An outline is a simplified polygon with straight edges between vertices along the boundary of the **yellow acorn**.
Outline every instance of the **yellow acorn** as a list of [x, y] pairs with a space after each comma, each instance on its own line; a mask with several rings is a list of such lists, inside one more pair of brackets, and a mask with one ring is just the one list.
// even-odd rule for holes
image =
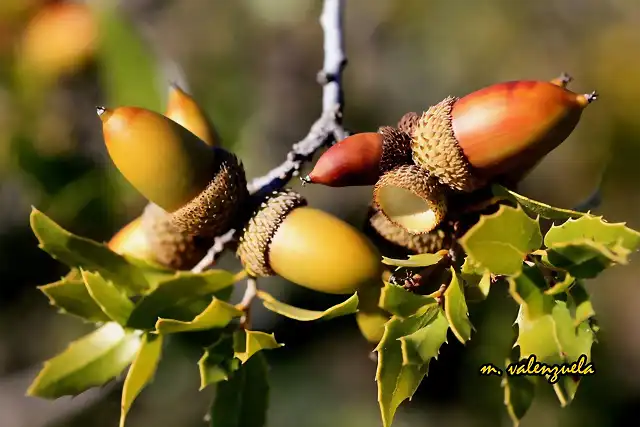
[[139, 258], [149, 260], [153, 260], [153, 252], [146, 237], [142, 224], [142, 217], [137, 217], [118, 231], [110, 240], [106, 245], [113, 251], [122, 255], [128, 255]]
[[425, 171], [419, 167], [412, 165], [405, 165], [385, 174], [379, 179], [374, 188], [373, 199], [375, 206], [390, 222], [412, 234], [420, 234], [427, 233], [436, 228], [445, 217], [447, 210], [445, 195], [443, 187]]
[[21, 60], [26, 67], [39, 73], [55, 77], [63, 73], [74, 71], [94, 55], [97, 45], [98, 30], [96, 21], [89, 7], [85, 4], [77, 2], [62, 1], [46, 5], [35, 15], [25, 28], [20, 46], [19, 55]]
[[376, 249], [361, 232], [338, 218], [320, 210], [308, 207], [305, 198], [292, 191], [279, 191], [272, 194], [263, 202], [249, 221], [240, 238], [237, 253], [245, 269], [251, 274], [257, 277], [278, 275], [303, 287], [330, 294], [349, 294], [374, 283], [379, 283], [381, 271], [380, 255]]
[[206, 114], [193, 98], [176, 85], [172, 84], [170, 88], [168, 99], [167, 108], [164, 115], [190, 131], [207, 144], [211, 146], [215, 146], [219, 145], [219, 137], [213, 125]]
[[97, 110], [103, 124], [103, 133], [109, 154], [115, 165], [129, 182], [146, 198], [171, 214], [172, 224], [182, 232], [199, 235], [216, 235], [225, 232], [236, 218], [244, 201], [248, 196], [244, 169], [235, 155], [221, 148], [208, 146], [191, 132], [167, 117], [145, 109], [134, 107], [122, 107], [112, 110], [101, 107]]

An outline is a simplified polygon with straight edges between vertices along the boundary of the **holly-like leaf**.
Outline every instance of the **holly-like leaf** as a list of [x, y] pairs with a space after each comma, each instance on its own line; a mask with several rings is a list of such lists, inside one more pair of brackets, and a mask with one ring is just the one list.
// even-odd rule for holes
[[542, 262], [553, 267], [563, 269], [576, 278], [594, 278], [606, 269], [615, 264], [627, 264], [627, 258], [628, 252], [624, 248], [622, 253], [613, 251], [604, 245], [590, 240], [584, 240], [580, 241], [563, 243], [557, 243], [548, 248], [542, 256]]
[[559, 281], [549, 288], [550, 289], [545, 290], [545, 294], [550, 295], [555, 295], [567, 292], [574, 284], [577, 280], [569, 274], [565, 274], [564, 280]]
[[470, 293], [473, 292], [475, 298], [479, 292], [480, 296], [480, 299], [486, 299], [490, 291], [491, 283], [491, 272], [472, 259], [470, 256], [467, 256], [461, 268], [460, 277], [466, 284]]
[[[176, 316], [175, 310], [182, 312], [181, 308], [198, 298], [213, 294], [219, 299], [228, 299], [232, 290], [231, 286], [236, 282], [236, 276], [229, 272], [221, 270], [209, 270], [202, 273], [178, 272], [171, 278], [159, 282], [153, 291], [146, 295], [136, 304], [128, 322], [128, 326], [140, 329], [149, 329], [153, 328], [158, 318], [167, 315]], [[220, 292], [228, 290], [227, 295]]]
[[221, 328], [225, 327], [235, 318], [241, 317], [244, 313], [243, 311], [230, 304], [220, 300], [214, 297], [209, 305], [203, 311], [190, 321], [185, 321], [161, 318], [157, 321], [155, 327], [158, 334], [165, 334]]
[[428, 366], [431, 359], [437, 359], [441, 345], [447, 343], [447, 332], [449, 328], [449, 323], [443, 311], [439, 309], [435, 318], [422, 328], [411, 334], [400, 338], [403, 361], [403, 365], [424, 365]]
[[495, 274], [508, 275], [517, 274], [521, 269], [525, 256], [540, 247], [542, 243], [542, 237], [537, 219], [530, 218], [520, 207], [516, 208], [501, 205], [496, 213], [482, 216], [478, 222], [460, 239], [460, 243], [468, 255], [483, 267]]
[[210, 412], [210, 427], [263, 427], [266, 423], [269, 397], [268, 366], [265, 357], [260, 351], [237, 369], [227, 381], [219, 382], [216, 388], [215, 398], [212, 404]]
[[581, 282], [578, 281], [570, 290], [568, 303], [574, 312], [575, 322], [575, 327], [582, 323], [595, 316], [595, 312], [588, 293]]
[[563, 220], [571, 218], [579, 218], [586, 215], [585, 213], [561, 208], [554, 207], [544, 203], [530, 199], [504, 187], [495, 184], [492, 188], [494, 195], [507, 199], [521, 206], [526, 213], [533, 216], [539, 216], [543, 218], [552, 220], [557, 219]]
[[451, 281], [444, 294], [444, 308], [445, 314], [452, 331], [458, 340], [464, 345], [471, 337], [471, 332], [473, 327], [468, 316], [468, 309], [465, 298], [462, 284], [453, 268], [451, 268], [452, 277]]
[[88, 292], [86, 287], [82, 278], [66, 277], [59, 281], [38, 287], [48, 298], [51, 305], [58, 307], [61, 312], [76, 316], [91, 322], [107, 322], [111, 320], [96, 303]]
[[284, 345], [277, 342], [273, 334], [269, 334], [258, 331], [252, 331], [243, 329], [235, 332], [234, 335], [234, 354], [242, 363], [246, 363], [253, 355], [262, 350], [276, 349], [281, 347]]
[[122, 325], [125, 325], [133, 309], [134, 305], [131, 300], [110, 282], [105, 280], [99, 273], [92, 273], [80, 270], [88, 292], [95, 302], [110, 319]]
[[[532, 405], [535, 395], [535, 390], [537, 381], [537, 377], [527, 376], [520, 376], [504, 375], [501, 385], [504, 389], [504, 402], [508, 413], [513, 423], [514, 427], [517, 427], [524, 416]], [[506, 359], [506, 367], [512, 363], [512, 359]]]
[[134, 401], [145, 387], [152, 381], [158, 366], [162, 352], [163, 337], [159, 335], [147, 333], [143, 335], [141, 345], [127, 374], [123, 387], [121, 401], [121, 406], [120, 427], [124, 427], [127, 414]]
[[101, 273], [104, 278], [113, 282], [118, 287], [129, 294], [134, 294], [142, 292], [150, 286], [141, 271], [130, 263], [123, 257], [110, 250], [106, 245], [81, 237], [74, 235], [61, 227], [37, 209], [33, 208], [30, 217], [31, 228], [39, 241], [39, 247], [61, 262], [71, 267], [83, 268], [84, 270]]
[[299, 308], [284, 303], [277, 300], [271, 295], [263, 291], [258, 291], [257, 296], [262, 300], [264, 307], [271, 311], [279, 314], [285, 317], [301, 321], [327, 320], [341, 316], [357, 313], [359, 300], [357, 293], [353, 295], [345, 301], [323, 311], [316, 311]]
[[404, 364], [402, 345], [400, 338], [413, 334], [435, 320], [440, 310], [437, 304], [421, 307], [417, 314], [404, 319], [394, 316], [385, 325], [385, 330], [382, 338], [375, 350], [378, 354], [378, 362], [376, 374], [376, 378], [378, 389], [378, 400], [382, 417], [383, 427], [390, 427], [397, 409], [403, 401], [412, 397], [428, 370], [428, 365]]
[[509, 291], [514, 300], [521, 305], [521, 311], [530, 319], [535, 319], [546, 314], [550, 313], [553, 307], [553, 298], [543, 293], [547, 286], [545, 279], [540, 269], [535, 266], [526, 266], [518, 275], [508, 278], [509, 286]]
[[400, 317], [407, 317], [413, 315], [423, 306], [433, 304], [437, 301], [432, 297], [412, 293], [400, 286], [385, 282], [384, 288], [382, 290], [379, 302], [379, 306], [390, 313]]
[[621, 247], [631, 252], [636, 251], [640, 246], [640, 232], [634, 230], [626, 227], [624, 223], [608, 223], [602, 217], [588, 215], [575, 220], [569, 220], [558, 226], [552, 226], [545, 236], [544, 242], [547, 247], [553, 247], [559, 244], [573, 243], [574, 242], [579, 243], [583, 240], [589, 240], [603, 245], [615, 252], [621, 252], [615, 249]]
[[222, 333], [215, 343], [205, 349], [205, 353], [198, 362], [201, 383], [200, 390], [202, 390], [209, 385], [228, 380], [233, 373], [239, 368], [241, 364], [240, 360], [234, 357], [234, 339], [232, 334], [226, 333]]
[[120, 374], [132, 361], [141, 345], [140, 332], [127, 330], [115, 322], [110, 322], [91, 333], [70, 344], [66, 350], [46, 362], [39, 374], [27, 391], [27, 395], [53, 399], [68, 395], [75, 396], [93, 387], [101, 386]]
[[425, 267], [437, 264], [448, 252], [448, 250], [442, 250], [435, 253], [430, 253], [414, 255], [409, 255], [407, 260], [394, 259], [385, 257], [384, 256], [381, 263], [388, 265], [402, 267]]

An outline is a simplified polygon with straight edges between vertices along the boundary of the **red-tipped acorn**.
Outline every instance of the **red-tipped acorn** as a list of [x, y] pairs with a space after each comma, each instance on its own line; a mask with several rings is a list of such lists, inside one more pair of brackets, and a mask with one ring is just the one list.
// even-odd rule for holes
[[566, 76], [562, 76], [552, 82], [534, 81], [518, 81], [495, 84], [458, 99], [450, 96], [421, 115], [412, 135], [413, 161], [427, 170], [444, 184], [461, 191], [472, 191], [484, 185], [489, 180], [506, 178], [510, 181], [518, 180], [546, 155], [566, 139], [576, 126], [585, 107], [596, 98], [596, 93], [586, 94], [577, 94], [564, 88], [570, 79]]
[[361, 133], [352, 135], [339, 142], [330, 148], [321, 156], [311, 172], [303, 181], [309, 183], [319, 184], [334, 187], [374, 185], [382, 174], [399, 166], [411, 163], [410, 139], [408, 134], [392, 127], [380, 127], [378, 132]]

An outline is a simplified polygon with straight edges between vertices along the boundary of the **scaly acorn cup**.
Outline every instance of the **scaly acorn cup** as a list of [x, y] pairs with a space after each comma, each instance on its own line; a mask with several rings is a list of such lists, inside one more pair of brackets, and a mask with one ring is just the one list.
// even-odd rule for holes
[[311, 172], [304, 178], [304, 182], [336, 187], [374, 185], [382, 174], [398, 166], [412, 163], [410, 145], [411, 140], [406, 133], [392, 127], [385, 126], [380, 128], [377, 133], [372, 132], [355, 134], [348, 137], [334, 145], [321, 155]]
[[472, 93], [462, 98], [448, 97], [423, 113], [413, 131], [411, 144], [414, 162], [438, 178], [440, 182], [460, 191], [469, 192], [481, 187], [489, 181], [507, 177], [512, 181], [520, 178], [550, 152], [566, 139], [576, 126], [585, 107], [596, 98], [596, 94], [577, 94], [565, 89], [560, 78], [553, 82], [533, 81], [517, 81], [496, 84]]
[[40, 74], [52, 77], [56, 77], [64, 73], [72, 72], [82, 65], [93, 56], [96, 50], [98, 33], [96, 21], [89, 7], [82, 3], [66, 1], [62, 1], [46, 5], [33, 17], [24, 30], [18, 52], [19, 59], [23, 65]]
[[405, 165], [383, 175], [375, 185], [373, 193], [373, 201], [376, 209], [380, 211], [390, 222], [412, 234], [421, 234], [430, 232], [438, 226], [447, 214], [447, 208], [445, 194], [442, 187], [435, 178], [430, 176], [428, 172], [415, 165]]
[[382, 271], [379, 253], [363, 234], [350, 225], [336, 217], [317, 209], [308, 207], [305, 199], [297, 193], [289, 190], [275, 192], [262, 203], [247, 224], [239, 241], [237, 254], [248, 273], [257, 277], [278, 275], [301, 286], [321, 292], [332, 294], [349, 294], [374, 283], [379, 284]]
[[181, 232], [197, 235], [217, 235], [227, 231], [248, 196], [245, 173], [241, 164], [233, 154], [221, 148], [208, 146], [184, 127], [157, 113], [137, 107], [122, 107], [111, 110], [100, 107], [98, 113], [103, 123], [103, 133], [109, 154], [116, 166], [128, 181], [147, 199], [172, 214], [173, 225]]
[[218, 146], [220, 139], [218, 133], [206, 114], [193, 98], [173, 83], [170, 87], [166, 111], [164, 115], [187, 129], [207, 144], [211, 146]]

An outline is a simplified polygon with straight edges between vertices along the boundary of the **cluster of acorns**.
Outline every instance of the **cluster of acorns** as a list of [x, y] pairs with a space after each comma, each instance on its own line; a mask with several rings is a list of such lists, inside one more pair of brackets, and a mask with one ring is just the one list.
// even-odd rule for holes
[[[166, 115], [135, 107], [98, 108], [108, 151], [114, 163], [131, 184], [151, 202], [143, 214], [118, 233], [110, 243], [113, 250], [149, 259], [177, 269], [190, 269], [201, 259], [215, 237], [233, 228], [242, 230], [237, 245], [237, 255], [247, 272], [256, 277], [278, 275], [296, 284], [325, 293], [348, 294], [358, 291], [362, 299], [358, 320], [362, 333], [372, 341], [378, 340], [387, 315], [376, 306], [383, 270], [379, 251], [364, 234], [335, 216], [310, 207], [302, 196], [288, 189], [277, 191], [259, 200], [248, 194], [244, 168], [236, 156], [218, 145], [218, 137], [211, 123], [192, 98], [178, 88], [172, 87]], [[449, 97], [420, 114], [407, 113], [396, 127], [382, 127], [377, 133], [359, 133], [340, 141], [322, 155], [305, 181], [331, 186], [374, 185], [369, 224], [382, 239], [414, 253], [434, 252], [452, 245], [452, 236], [444, 226], [447, 218], [455, 214], [453, 200], [470, 197], [495, 182], [513, 186], [542, 158], [566, 139], [578, 123], [582, 110], [597, 96], [576, 94], [565, 88], [570, 79], [564, 76], [550, 82], [522, 81], [496, 84], [461, 98]]]

